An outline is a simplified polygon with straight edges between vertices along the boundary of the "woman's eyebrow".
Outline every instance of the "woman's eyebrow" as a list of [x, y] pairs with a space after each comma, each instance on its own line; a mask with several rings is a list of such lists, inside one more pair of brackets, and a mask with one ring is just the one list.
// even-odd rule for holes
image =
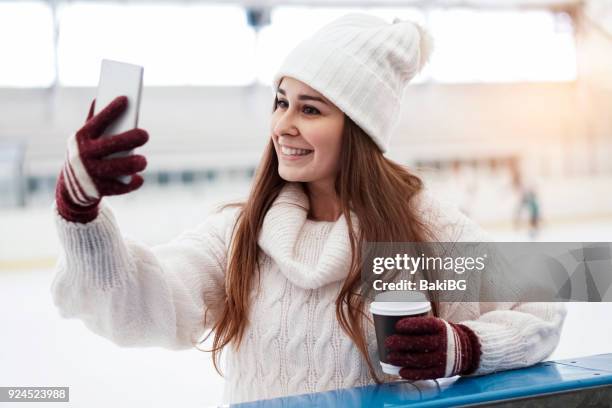
[[[321, 98], [314, 96], [304, 94], [300, 94], [299, 96], [298, 94], [298, 100], [311, 100], [318, 101], [326, 105], [328, 105], [328, 103], [326, 102]], [[286, 96], [286, 93], [284, 89], [278, 87], [277, 92], [282, 94], [282, 95]]]

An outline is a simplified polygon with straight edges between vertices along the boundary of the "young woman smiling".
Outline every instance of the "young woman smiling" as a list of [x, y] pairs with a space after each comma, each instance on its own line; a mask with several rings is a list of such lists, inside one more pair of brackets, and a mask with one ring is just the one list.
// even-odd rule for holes
[[[384, 157], [397, 120], [404, 86], [422, 69], [432, 52], [432, 42], [426, 30], [411, 22], [396, 20], [391, 24], [370, 15], [349, 14], [325, 26], [291, 52], [273, 79], [274, 102], [268, 143], [246, 201], [227, 206], [169, 243], [150, 247], [123, 237], [104, 196], [132, 192], [143, 183], [137, 172], [144, 170], [147, 161], [141, 155], [103, 160], [106, 155], [144, 145], [149, 137], [141, 128], [105, 140], [98, 136], [126, 108], [126, 98], [119, 98], [89, 120], [69, 141], [67, 159], [57, 186], [55, 217], [63, 249], [51, 291], [63, 316], [81, 318], [91, 330], [123, 346], [160, 346], [176, 349], [195, 347], [206, 333], [212, 334], [215, 367], [221, 351], [227, 351], [223, 372], [226, 378], [226, 401], [237, 402], [364, 385], [393, 379], [381, 372], [373, 327], [360, 284], [360, 246], [365, 242], [481, 241], [485, 237], [479, 228], [453, 207], [440, 204], [408, 169]], [[403, 367], [399, 374], [407, 380], [483, 374], [530, 365], [547, 357], [557, 345], [565, 315], [564, 305], [551, 303], [433, 302], [433, 314], [400, 322], [386, 343], [393, 363]], [[113, 178], [132, 174], [132, 183], [124, 185]], [[484, 282], [482, 290], [494, 290], [494, 282]]]

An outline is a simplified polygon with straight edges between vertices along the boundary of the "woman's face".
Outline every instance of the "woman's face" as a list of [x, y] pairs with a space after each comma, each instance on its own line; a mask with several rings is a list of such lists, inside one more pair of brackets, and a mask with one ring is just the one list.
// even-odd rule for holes
[[271, 135], [279, 161], [279, 174], [284, 180], [305, 182], [334, 181], [339, 168], [339, 162], [344, 121], [344, 113], [321, 94], [302, 82], [290, 77], [284, 77], [281, 81], [277, 90], [277, 104], [271, 118]]

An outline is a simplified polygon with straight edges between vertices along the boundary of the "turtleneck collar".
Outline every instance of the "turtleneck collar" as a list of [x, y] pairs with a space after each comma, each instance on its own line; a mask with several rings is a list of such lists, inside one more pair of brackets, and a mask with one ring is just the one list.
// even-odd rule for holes
[[[301, 183], [290, 182], [285, 185], [275, 200], [265, 216], [258, 242], [261, 248], [278, 266], [287, 279], [295, 285], [305, 289], [315, 289], [330, 283], [345, 279], [349, 271], [351, 255], [348, 227], [345, 217], [341, 215], [339, 219], [332, 224], [328, 234], [319, 238], [325, 240], [322, 250], [317, 251], [313, 248], [321, 248], [321, 243], [308, 242], [304, 239], [302, 233], [306, 224], [320, 224], [306, 218], [310, 207], [308, 197]], [[314, 262], [303, 262], [303, 256], [296, 256], [303, 253], [315, 257]], [[320, 222], [321, 228], [329, 228], [329, 222]], [[356, 228], [356, 216], [352, 216]]]

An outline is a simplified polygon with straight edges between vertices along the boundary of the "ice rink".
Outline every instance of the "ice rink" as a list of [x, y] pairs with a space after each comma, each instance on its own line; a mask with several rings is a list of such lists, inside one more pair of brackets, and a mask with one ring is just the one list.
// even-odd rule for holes
[[[63, 172], [74, 203], [83, 202], [77, 193], [106, 195], [103, 182], [129, 169], [118, 162], [102, 162], [109, 146], [128, 148], [121, 140], [101, 142], [136, 126], [147, 131], [150, 138], [136, 150], [148, 160], [146, 170], [130, 169], [144, 176], [144, 186], [128, 194], [105, 197], [124, 237], [151, 246], [167, 242], [203, 222], [219, 205], [246, 198], [256, 171], [278, 165], [281, 178], [315, 184], [312, 206], [331, 211], [327, 198], [342, 189], [354, 204], [364, 184], [375, 185], [378, 197], [367, 196], [372, 215], [386, 214], [385, 227], [398, 222], [380, 202], [402, 189], [396, 174], [374, 146], [388, 146], [383, 156], [421, 178], [435, 196], [456, 206], [499, 242], [531, 241], [587, 243], [612, 241], [612, 0], [251, 0], [247, 1], [97, 0], [0, 0], [0, 45], [0, 386], [70, 387], [70, 402], [51, 405], [88, 408], [157, 407], [208, 407], [223, 404], [224, 380], [215, 370], [209, 353], [198, 350], [176, 351], [159, 348], [123, 348], [89, 330], [81, 320], [61, 318], [50, 293], [61, 248], [52, 208], [58, 177]], [[612, 352], [612, 303], [570, 303], [560, 343], [549, 359], [565, 359]], [[110, 118], [101, 112], [108, 84], [116, 84], [112, 94], [128, 94], [129, 117], [120, 111], [103, 136], [97, 125]], [[103, 59], [141, 66], [145, 75], [132, 81], [120, 71], [101, 76]], [[369, 14], [344, 20], [339, 27], [318, 31], [342, 16], [355, 12]], [[601, 290], [594, 278], [582, 280], [589, 296]], [[608, 280], [605, 297], [612, 300], [612, 286]], [[607, 257], [601, 257], [604, 273], [610, 270]], [[41, 403], [20, 403], [17, 407], [40, 407]], [[494, 286], [509, 288], [495, 275]], [[346, 117], [340, 136], [340, 112]], [[297, 80], [272, 81], [279, 75]], [[86, 120], [89, 107], [97, 118]], [[258, 379], [259, 370], [244, 375]], [[113, 127], [121, 120], [126, 128]]]
[[[0, 341], [0, 384], [20, 386], [70, 386], [70, 407], [120, 407], [137, 406], [160, 407], [170, 406], [193, 407], [213, 406], [222, 403], [223, 380], [214, 370], [209, 354], [195, 350], [177, 352], [156, 348], [121, 348], [89, 331], [80, 321], [61, 319], [52, 302], [49, 289], [53, 276], [53, 263], [59, 247], [52, 221], [50, 203], [42, 201], [26, 209], [7, 210], [0, 213], [3, 232], [0, 238], [0, 320], [3, 326]], [[110, 202], [124, 234], [151, 244], [164, 242], [203, 217], [220, 202], [239, 197], [247, 191], [247, 184], [232, 184], [233, 188], [209, 187], [185, 189], [167, 187], [163, 192], [147, 189], [131, 196], [110, 198]], [[568, 303], [569, 312], [560, 344], [551, 358], [566, 358], [612, 352], [611, 303]], [[605, 218], [585, 221], [547, 225], [540, 234], [539, 240], [571, 240], [610, 241], [612, 233], [612, 218]], [[526, 234], [522, 231], [499, 228], [489, 230], [497, 240], [525, 240]], [[19, 405], [27, 408], [28, 402]]]

